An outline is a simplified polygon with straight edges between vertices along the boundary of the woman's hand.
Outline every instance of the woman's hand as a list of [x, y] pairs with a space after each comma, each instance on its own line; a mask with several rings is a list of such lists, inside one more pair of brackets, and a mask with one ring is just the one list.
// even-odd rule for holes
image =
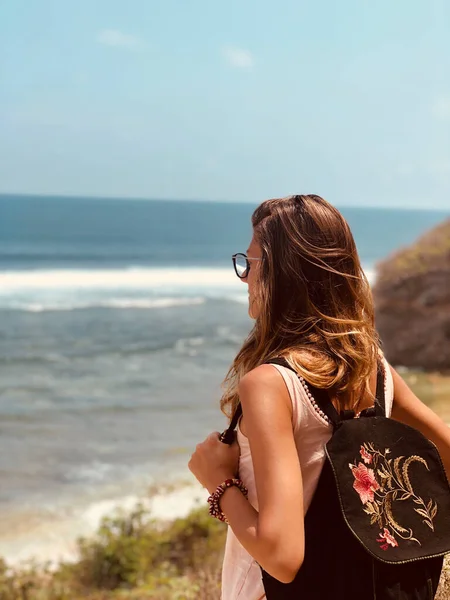
[[215, 491], [218, 485], [228, 478], [235, 478], [238, 472], [240, 448], [236, 440], [230, 445], [224, 443], [219, 440], [220, 432], [214, 431], [202, 442], [197, 444], [195, 452], [191, 456], [188, 466], [199, 482], [212, 493]]

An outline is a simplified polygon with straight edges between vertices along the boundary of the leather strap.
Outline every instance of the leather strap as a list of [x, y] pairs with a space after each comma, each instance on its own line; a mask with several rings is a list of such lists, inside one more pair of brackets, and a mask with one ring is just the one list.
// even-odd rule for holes
[[385, 395], [385, 384], [384, 386], [385, 378], [385, 370], [384, 365], [381, 360], [377, 360], [377, 373], [376, 396], [375, 407], [377, 416], [386, 416]]

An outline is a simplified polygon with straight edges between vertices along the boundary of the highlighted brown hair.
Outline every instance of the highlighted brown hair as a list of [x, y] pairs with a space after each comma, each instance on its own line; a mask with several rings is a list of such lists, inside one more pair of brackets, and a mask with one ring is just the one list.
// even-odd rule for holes
[[326, 389], [337, 402], [339, 408], [356, 408], [359, 399], [367, 393], [372, 397], [368, 383], [380, 349], [379, 339], [375, 328], [372, 295], [368, 281], [362, 269], [353, 236], [346, 221], [339, 211], [324, 199], [316, 195], [297, 195], [264, 201], [254, 212], [252, 218], [253, 231], [262, 251], [258, 278], [259, 314], [254, 326], [234, 360], [223, 384], [225, 390], [220, 403], [222, 412], [230, 418], [239, 402], [237, 390], [239, 381], [243, 375], [269, 359], [283, 355], [306, 381], [317, 387]]

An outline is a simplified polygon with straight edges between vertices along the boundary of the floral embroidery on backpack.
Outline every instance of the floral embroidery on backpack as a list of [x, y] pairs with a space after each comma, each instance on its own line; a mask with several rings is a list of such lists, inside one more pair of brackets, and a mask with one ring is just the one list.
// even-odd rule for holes
[[418, 539], [414, 537], [412, 529], [405, 529], [395, 519], [392, 512], [392, 502], [397, 501], [411, 500], [420, 507], [413, 509], [423, 518], [423, 522], [434, 532], [433, 520], [437, 513], [437, 503], [430, 499], [426, 505], [422, 498], [414, 493], [408, 474], [409, 465], [413, 462], [420, 462], [429, 470], [427, 462], [420, 456], [414, 455], [407, 458], [401, 456], [394, 459], [389, 459], [390, 448], [386, 448], [383, 453], [376, 449], [372, 443], [364, 443], [360, 448], [360, 455], [363, 462], [359, 461], [358, 465], [349, 463], [354, 479], [353, 487], [358, 494], [364, 507], [364, 512], [370, 516], [370, 525], [377, 523], [381, 530], [377, 539], [383, 551], [398, 546], [396, 536], [404, 540], [414, 541], [421, 545]]
[[378, 542], [382, 542], [381, 547], [381, 549], [386, 550], [387, 550], [390, 544], [393, 547], [397, 547], [398, 543], [394, 537], [392, 536], [387, 528], [384, 528], [384, 531], [380, 533], [380, 538], [376, 538]]

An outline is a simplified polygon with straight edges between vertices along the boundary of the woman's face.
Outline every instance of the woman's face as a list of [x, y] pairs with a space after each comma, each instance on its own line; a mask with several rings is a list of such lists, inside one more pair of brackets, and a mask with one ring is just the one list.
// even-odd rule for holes
[[260, 246], [253, 235], [250, 245], [246, 252], [249, 261], [250, 267], [249, 271], [246, 277], [241, 280], [248, 285], [249, 305], [248, 311], [250, 318], [257, 319], [260, 311], [258, 283], [259, 285], [260, 260], [251, 260], [255, 258], [261, 259], [261, 250]]

